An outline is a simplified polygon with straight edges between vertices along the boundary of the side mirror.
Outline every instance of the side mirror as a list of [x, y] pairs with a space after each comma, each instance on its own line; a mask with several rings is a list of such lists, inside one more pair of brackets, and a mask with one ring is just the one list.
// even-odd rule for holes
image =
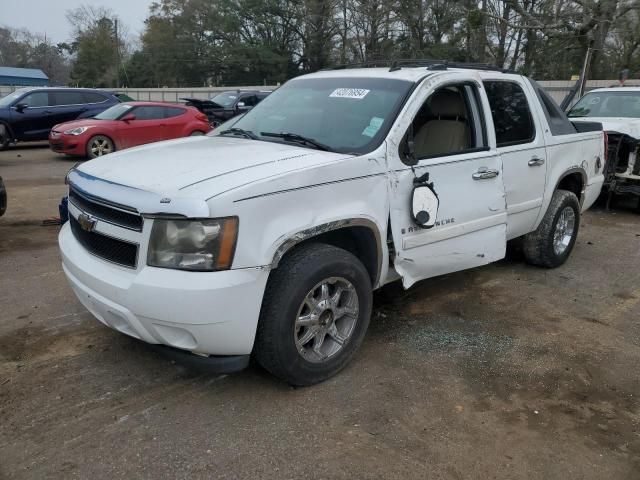
[[15, 105], [15, 107], [16, 111], [20, 112], [20, 113], [24, 111], [24, 110], [28, 108], [28, 105], [24, 103], [19, 103]]
[[432, 228], [435, 224], [439, 206], [439, 200], [437, 196], [430, 185], [422, 184], [418, 184], [413, 189], [411, 201], [411, 209], [413, 221], [420, 227], [426, 229]]
[[129, 122], [135, 120], [136, 118], [135, 114], [131, 113], [126, 115], [121, 119], [121, 120], [128, 123]]

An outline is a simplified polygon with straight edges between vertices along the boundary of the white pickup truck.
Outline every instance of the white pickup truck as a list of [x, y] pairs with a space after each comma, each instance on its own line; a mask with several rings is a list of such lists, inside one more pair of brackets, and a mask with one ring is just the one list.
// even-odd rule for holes
[[207, 136], [148, 145], [88, 162], [68, 172], [70, 218], [58, 236], [64, 271], [79, 300], [101, 323], [128, 335], [201, 360], [213, 369], [228, 372], [245, 368], [252, 354], [264, 368], [293, 385], [308, 385], [324, 380], [345, 366], [362, 342], [370, 320], [373, 290], [400, 278], [406, 289], [419, 280], [502, 260], [508, 240], [522, 237], [527, 261], [543, 267], [558, 267], [568, 258], [576, 239], [581, 215], [599, 195], [603, 180], [604, 136], [597, 123], [581, 134], [533, 80], [497, 70], [428, 63], [417, 68], [367, 68], [324, 71], [290, 80], [244, 116], [228, 122]]

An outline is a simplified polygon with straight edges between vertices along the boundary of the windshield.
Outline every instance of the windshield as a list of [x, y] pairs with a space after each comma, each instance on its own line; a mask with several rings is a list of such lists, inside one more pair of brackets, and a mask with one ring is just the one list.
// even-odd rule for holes
[[6, 107], [10, 106], [10, 105], [24, 94], [24, 91], [22, 91], [18, 90], [0, 99], [0, 108], [2, 107]]
[[[392, 79], [343, 77], [344, 78], [326, 78], [298, 79], [290, 81], [271, 94], [239, 120], [228, 126], [253, 133], [259, 140], [295, 143], [293, 137], [279, 138], [263, 134], [292, 134], [310, 139], [335, 152], [360, 154], [370, 152], [380, 144], [394, 120], [407, 94], [413, 86], [413, 82]], [[215, 129], [219, 135], [224, 129]]]
[[580, 99], [567, 115], [571, 117], [613, 117], [640, 118], [640, 91], [623, 91], [621, 92], [605, 91], [589, 93]]
[[237, 100], [238, 96], [235, 92], [225, 92], [211, 98], [210, 100], [215, 103], [225, 108], [232, 107], [236, 100]]
[[126, 113], [134, 107], [128, 104], [117, 104], [96, 115], [94, 118], [100, 120], [117, 120]]

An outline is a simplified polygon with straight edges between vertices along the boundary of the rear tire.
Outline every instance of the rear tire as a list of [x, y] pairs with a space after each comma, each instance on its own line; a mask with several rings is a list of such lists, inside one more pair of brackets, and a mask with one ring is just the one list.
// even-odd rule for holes
[[308, 244], [300, 247], [285, 257], [271, 274], [264, 296], [254, 348], [254, 356], [263, 367], [277, 377], [292, 385], [301, 386], [316, 384], [334, 375], [347, 365], [361, 344], [369, 324], [372, 306], [372, 289], [369, 274], [358, 258], [343, 249], [324, 244]]
[[110, 138], [103, 135], [97, 135], [92, 137], [91, 137], [87, 143], [86, 151], [88, 159], [92, 159], [106, 155], [115, 151], [114, 143]]
[[191, 137], [198, 136], [204, 136], [205, 134], [204, 132], [200, 131], [195, 131], [190, 134]]
[[562, 190], [555, 190], [551, 202], [540, 224], [536, 230], [524, 236], [523, 243], [523, 252], [528, 263], [545, 268], [555, 268], [565, 263], [573, 248], [577, 237], [580, 221], [580, 204], [577, 197], [573, 192]]

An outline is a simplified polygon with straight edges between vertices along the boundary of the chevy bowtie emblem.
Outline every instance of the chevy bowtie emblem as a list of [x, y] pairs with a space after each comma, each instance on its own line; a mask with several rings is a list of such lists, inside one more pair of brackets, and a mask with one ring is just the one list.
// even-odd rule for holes
[[81, 228], [86, 231], [89, 232], [93, 231], [94, 228], [96, 224], [96, 220], [84, 213], [81, 213], [78, 217], [78, 222]]

